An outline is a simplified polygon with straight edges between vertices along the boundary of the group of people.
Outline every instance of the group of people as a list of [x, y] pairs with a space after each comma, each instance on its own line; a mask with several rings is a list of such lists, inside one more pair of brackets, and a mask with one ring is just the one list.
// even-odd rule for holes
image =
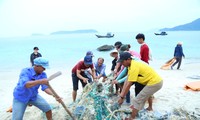
[[[139, 44], [141, 44], [140, 54], [134, 51], [130, 50], [131, 46], [128, 44], [123, 44], [119, 41], [114, 44], [116, 49], [116, 50], [110, 53], [110, 54], [113, 58], [111, 70], [114, 74], [114, 78], [115, 78], [112, 83], [117, 85], [116, 86], [116, 92], [119, 96], [118, 103], [121, 105], [124, 101], [125, 98], [127, 103], [130, 103], [130, 88], [134, 83], [135, 85], [135, 99], [133, 100], [132, 113], [129, 119], [131, 119], [130, 120], [135, 118], [139, 110], [143, 109], [144, 105], [147, 99], [149, 102], [149, 106], [146, 110], [153, 110], [152, 105], [152, 95], [159, 90], [160, 90], [163, 84], [162, 78], [148, 65], [149, 61], [149, 49], [148, 45], [144, 42], [145, 38], [144, 34], [137, 34], [136, 38]], [[86, 55], [83, 60], [81, 60], [73, 67], [72, 72], [73, 91], [72, 94], [73, 101], [76, 101], [76, 97], [78, 88], [78, 81], [82, 82], [82, 87], [84, 87], [87, 83], [89, 79], [87, 75], [85, 75], [85, 71], [89, 72], [88, 71], [88, 68], [90, 68], [92, 72], [90, 74], [92, 77], [94, 81], [98, 81], [100, 77], [103, 77], [103, 82], [104, 82], [106, 78], [105, 71], [105, 66], [107, 65], [103, 64], [104, 59], [100, 57], [99, 59], [98, 57], [97, 63], [93, 63], [92, 60], [92, 56], [86, 54]]]
[[[116, 93], [119, 97], [118, 102], [121, 105], [126, 98], [126, 103], [131, 104], [130, 91], [130, 87], [135, 84], [135, 97], [133, 100], [131, 108], [132, 108], [132, 113], [129, 118], [131, 120], [135, 118], [139, 110], [143, 109], [145, 102], [148, 100], [149, 105], [146, 110], [153, 110], [152, 105], [152, 98], [153, 94], [162, 88], [163, 82], [162, 78], [148, 65], [150, 57], [150, 50], [148, 46], [145, 42], [145, 38], [144, 34], [140, 33], [136, 35], [137, 42], [141, 45], [140, 49], [140, 53], [130, 50], [131, 46], [128, 44], [123, 44], [119, 41], [114, 44], [115, 48], [115, 51], [111, 52], [110, 56], [114, 58], [112, 62], [111, 72], [113, 72], [115, 78], [111, 84], [115, 84], [116, 89]], [[51, 108], [47, 101], [38, 94], [39, 87], [48, 94], [54, 96], [52, 92], [48, 87], [48, 81], [46, 73], [44, 71], [49, 65], [47, 60], [38, 52], [39, 48], [34, 46], [34, 51], [30, 57], [31, 66], [33, 67], [26, 68], [21, 71], [17, 85], [14, 89], [13, 96], [14, 95], [12, 108], [13, 108], [12, 120], [21, 120], [28, 105], [33, 105], [37, 107], [45, 113], [48, 120], [52, 120], [52, 113]], [[84, 88], [87, 83], [93, 82], [92, 81], [96, 82], [102, 78], [102, 82], [106, 81], [106, 76], [105, 72], [106, 66], [104, 63], [104, 58], [99, 57], [96, 62], [93, 62], [93, 55], [92, 51], [88, 51], [83, 59], [80, 60], [72, 69], [72, 81], [73, 85], [72, 98], [75, 103], [76, 100], [77, 92], [78, 88], [79, 80]], [[181, 44], [178, 44], [175, 50], [175, 54], [177, 61], [172, 66], [179, 62], [178, 69], [180, 68], [181, 59], [184, 55], [182, 51]], [[61, 102], [61, 99], [58, 95], [55, 99], [59, 102]], [[176, 52], [179, 51], [179, 53]]]
[[[130, 117], [129, 118], [130, 120], [135, 118], [139, 110], [143, 109], [145, 103], [148, 99], [149, 107], [148, 105], [147, 110], [153, 110], [152, 105], [152, 97], [154, 93], [161, 89], [163, 82], [161, 77], [149, 66], [150, 52], [148, 45], [145, 42], [145, 38], [144, 34], [139, 33], [141, 34], [136, 35], [137, 43], [141, 44], [140, 51], [140, 57], [130, 51], [121, 52], [120, 50], [123, 45], [119, 46], [121, 45], [118, 43], [114, 44], [116, 45], [116, 49], [119, 49], [119, 58], [117, 62], [117, 64], [121, 64], [124, 68], [122, 72], [120, 72], [118, 76], [116, 80], [120, 80], [122, 79], [118, 79], [124, 72], [125, 70], [126, 76], [123, 85], [123, 87], [121, 91], [119, 96], [118, 103], [121, 104], [125, 101], [123, 100], [126, 99], [126, 103], [130, 101], [130, 88], [134, 83], [135, 85], [135, 99], [133, 99], [132, 113]], [[118, 68], [116, 64], [117, 69], [114, 70], [115, 74]], [[128, 101], [127, 99], [128, 96]]]

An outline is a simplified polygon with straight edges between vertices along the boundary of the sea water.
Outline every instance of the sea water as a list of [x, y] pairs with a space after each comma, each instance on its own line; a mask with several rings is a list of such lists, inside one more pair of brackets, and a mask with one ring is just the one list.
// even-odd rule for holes
[[[110, 70], [111, 62], [114, 58], [110, 57], [110, 51], [104, 52], [100, 52], [95, 49], [106, 44], [110, 45], [114, 45], [115, 41], [120, 41], [125, 44], [131, 44], [131, 50], [140, 51], [140, 46], [135, 38], [138, 33], [131, 32], [133, 33], [115, 33], [114, 38], [98, 38], [93, 34], [75, 34], [57, 35], [35, 36], [24, 37], [6, 38], [0, 38], [0, 51], [1, 55], [0, 60], [0, 76], [1, 74], [0, 83], [0, 94], [2, 97], [0, 100], [1, 105], [0, 106], [1, 110], [0, 111], [0, 119], [10, 119], [11, 114], [5, 114], [6, 109], [12, 104], [12, 92], [15, 85], [18, 79], [18, 75], [21, 69], [25, 67], [30, 67], [30, 55], [33, 51], [33, 47], [37, 46], [42, 56], [48, 59], [50, 64], [50, 69], [55, 71], [55, 72], [59, 69], [63, 70], [64, 69], [70, 73], [73, 67], [80, 59], [84, 57], [87, 51], [90, 50], [94, 53], [95, 56], [93, 60], [96, 61], [98, 57], [103, 57], [107, 66], [107, 74]], [[174, 53], [174, 49], [177, 43], [180, 41], [183, 43], [183, 50], [186, 57], [182, 66], [185, 64], [190, 64], [194, 63], [199, 62], [200, 58], [199, 47], [200, 49], [200, 31], [196, 32], [193, 31], [189, 32], [183, 32], [166, 32], [169, 34], [165, 36], [157, 36], [152, 32], [144, 33], [146, 38], [145, 41], [149, 46], [151, 50], [153, 57], [153, 61], [149, 62], [151, 66], [159, 68], [166, 61], [172, 58]], [[34, 118], [32, 116], [28, 118]], [[68, 77], [71, 75], [69, 73]], [[58, 91], [58, 87], [56, 90]]]
[[[86, 34], [77, 34], [55, 35], [34, 36], [24, 37], [0, 38], [0, 51], [1, 55], [0, 62], [0, 71], [9, 71], [26, 67], [30, 67], [30, 55], [33, 51], [33, 47], [39, 47], [39, 51], [42, 55], [44, 57], [48, 59], [50, 64], [50, 68], [67, 68], [72, 68], [80, 59], [84, 57], [87, 51], [90, 50], [94, 53], [94, 60], [95, 62], [99, 56], [105, 58], [105, 63], [111, 66], [112, 57], [110, 57], [110, 51], [105, 52], [101, 52], [97, 51], [97, 48], [103, 45], [114, 45], [115, 41], [120, 41], [124, 44], [131, 44], [131, 50], [140, 51], [140, 46], [135, 38], [138, 33], [132, 32], [128, 33], [115, 33], [115, 36], [112, 38], [97, 38], [94, 33]], [[174, 32], [166, 32], [169, 34], [165, 36], [157, 36], [152, 32], [144, 32], [145, 36], [145, 42], [149, 45], [154, 61], [162, 60], [166, 61], [172, 58], [174, 53], [174, 49], [178, 42], [182, 42], [183, 51], [186, 57], [185, 61], [186, 65], [188, 63], [199, 62], [200, 58], [199, 47], [200, 49], [200, 31], [178, 31]]]

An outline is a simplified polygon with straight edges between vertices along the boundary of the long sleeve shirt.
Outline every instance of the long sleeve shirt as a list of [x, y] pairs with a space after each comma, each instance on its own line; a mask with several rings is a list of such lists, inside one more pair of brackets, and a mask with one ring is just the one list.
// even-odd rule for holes
[[39, 87], [41, 86], [41, 89], [44, 91], [47, 87], [48, 89], [48, 86], [40, 84], [36, 85], [32, 87], [28, 88], [25, 87], [27, 82], [31, 81], [35, 81], [41, 79], [47, 78], [47, 76], [45, 72], [43, 72], [39, 75], [37, 75], [33, 67], [29, 68], [26, 68], [22, 70], [20, 76], [19, 75], [19, 80], [16, 87], [14, 89], [13, 95], [15, 99], [16, 99], [22, 102], [27, 103], [30, 101], [32, 101], [36, 100], [36, 99], [38, 92]]
[[118, 82], [118, 83], [122, 83], [123, 82], [128, 78], [127, 74], [128, 70], [125, 66], [122, 71], [120, 73], [116, 79]]
[[174, 53], [174, 57], [180, 57], [184, 56], [185, 57], [184, 53], [183, 52], [182, 46], [181, 45], [177, 45], [175, 48]]

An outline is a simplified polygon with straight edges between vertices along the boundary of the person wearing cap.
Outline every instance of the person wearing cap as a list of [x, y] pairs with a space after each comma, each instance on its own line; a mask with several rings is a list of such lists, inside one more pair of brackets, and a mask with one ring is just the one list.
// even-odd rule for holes
[[105, 82], [106, 78], [107, 78], [105, 73], [106, 65], [104, 63], [104, 58], [100, 57], [99, 57], [97, 61], [97, 62], [94, 63], [95, 70], [97, 78], [98, 79], [100, 79], [102, 76], [103, 78], [102, 82]]
[[120, 98], [118, 99], [118, 103], [121, 105], [123, 103], [125, 96], [128, 92], [129, 91], [131, 86], [137, 82], [145, 86], [134, 99], [133, 102], [132, 112], [130, 117], [129, 118], [130, 120], [135, 119], [136, 116], [139, 110], [143, 109], [145, 102], [149, 97], [162, 88], [163, 82], [162, 78], [156, 73], [156, 71], [147, 64], [141, 61], [139, 61], [132, 59], [132, 55], [131, 54], [127, 52], [122, 52], [124, 53], [120, 54], [120, 57], [118, 61], [122, 63], [122, 65], [128, 68], [128, 77], [124, 84], [122, 91], [120, 94]]
[[[135, 58], [140, 59], [141, 59], [141, 58], [140, 54], [135, 51], [131, 50], [130, 51], [131, 45], [129, 44], [122, 44], [122, 43], [118, 41], [118, 42], [115, 43], [116, 47], [116, 49], [119, 53], [120, 54], [125, 51], [127, 51], [132, 54]], [[120, 70], [121, 65], [118, 63], [117, 63], [115, 68], [114, 71], [114, 72], [118, 74], [121, 73], [117, 70]]]
[[[91, 83], [92, 81], [92, 73], [90, 68], [89, 68], [84, 71], [84, 72], [88, 79], [88, 82]], [[93, 59], [94, 56], [92, 51], [87, 51], [86, 54], [86, 56], [91, 56]]]
[[72, 96], [74, 103], [76, 100], [77, 93], [79, 80], [81, 82], [82, 86], [82, 87], [86, 87], [84, 86], [88, 83], [88, 79], [84, 72], [86, 69], [90, 68], [92, 72], [92, 77], [95, 82], [96, 80], [96, 75], [94, 67], [92, 60], [92, 56], [88, 55], [87, 54], [84, 58], [84, 60], [80, 60], [72, 69], [72, 75], [73, 89]]
[[182, 59], [183, 56], [185, 59], [185, 56], [183, 52], [182, 44], [180, 41], [175, 48], [174, 53], [174, 57], [176, 60], [176, 61], [171, 67], [172, 70], [174, 66], [178, 63], [177, 70], [179, 70], [181, 65]]
[[[118, 66], [120, 66], [119, 71], [116, 73], [115, 78], [112, 82], [114, 84], [118, 86], [119, 86], [120, 90], [121, 93], [122, 88], [124, 83], [127, 78], [127, 70], [125, 70], [126, 68], [122, 65], [121, 65], [122, 64], [118, 62], [118, 64], [117, 62]], [[125, 44], [121, 45], [121, 46], [118, 51], [119, 51], [119, 54], [123, 53], [125, 51], [129, 52], [130, 46], [130, 44]], [[129, 105], [130, 103], [130, 91], [129, 91], [126, 96], [126, 103], [123, 104]]]
[[[114, 58], [112, 61], [111, 72], [113, 76], [115, 72], [114, 71], [115, 67], [117, 63], [118, 57], [118, 51], [117, 50], [113, 50], [110, 54], [110, 56]], [[115, 87], [116, 93], [114, 94], [118, 95], [119, 88], [118, 84], [115, 84]], [[117, 70], [118, 71], [121, 69]]]
[[113, 50], [110, 54], [110, 56], [114, 58], [112, 61], [111, 72], [114, 72], [115, 67], [117, 63], [118, 57], [118, 51], [117, 50]]
[[[134, 56], [135, 59], [140, 59], [141, 58], [139, 53], [136, 52], [132, 50], [129, 49], [131, 48], [130, 44], [122, 44], [118, 51], [119, 51], [119, 55], [120, 54], [126, 51], [130, 53]], [[124, 66], [122, 65], [120, 64], [122, 63], [117, 63], [117, 65], [115, 69], [116, 69], [120, 70], [116, 72], [116, 80], [115, 78], [116, 82], [115, 80], [114, 83], [118, 83], [118, 81], [121, 81], [119, 83], [123, 83], [125, 79], [121, 76], [126, 76], [124, 75], [120, 75], [122, 72], [124, 70]], [[127, 73], [125, 72], [123, 72], [123, 73]], [[120, 76], [122, 77], [117, 77]]]
[[91, 51], [87, 51], [86, 56], [90, 56], [94, 57], [93, 52]]
[[[115, 45], [115, 49], [119, 52], [121, 46], [123, 45], [122, 42], [118, 41], [116, 43], [115, 41], [114, 47]], [[116, 75], [117, 73], [120, 69], [121, 65], [118, 63], [116, 63], [114, 70], [113, 70]]]
[[34, 51], [30, 56], [30, 61], [32, 66], [34, 66], [34, 64], [33, 60], [38, 57], [42, 57], [41, 53], [38, 52], [39, 48], [38, 47], [34, 47], [33, 49]]
[[[40, 86], [41, 88], [41, 90], [46, 92], [48, 94], [54, 96], [50, 89], [48, 87], [48, 82], [46, 73], [44, 72], [48, 67], [49, 65], [48, 60], [45, 59], [41, 57], [37, 57], [39, 58], [34, 59], [34, 66], [32, 67], [22, 69], [22, 70], [20, 74], [18, 82], [15, 88], [14, 89], [13, 93], [14, 99], [13, 97], [12, 114], [12, 120], [22, 120], [23, 118], [24, 113], [26, 109], [27, 105], [33, 105], [37, 107], [41, 110], [46, 113], [46, 116], [48, 120], [52, 120], [52, 113], [50, 105], [47, 102], [43, 97], [38, 94], [38, 90]], [[58, 98], [55, 99], [60, 102], [60, 97]]]
[[131, 48], [130, 44], [124, 44], [123, 46], [122, 44], [119, 50], [119, 54], [120, 54], [125, 51], [127, 51], [132, 55], [133, 55], [134, 58], [141, 59], [141, 58], [140, 54], [135, 51], [129, 49]]

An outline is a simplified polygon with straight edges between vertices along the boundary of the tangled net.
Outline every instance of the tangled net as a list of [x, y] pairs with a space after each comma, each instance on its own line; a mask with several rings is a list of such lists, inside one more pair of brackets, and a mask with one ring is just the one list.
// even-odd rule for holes
[[111, 82], [113, 78], [112, 77], [112, 73], [109, 77], [108, 75], [106, 82], [103, 83], [95, 82], [88, 84], [84, 87], [83, 91], [80, 97], [76, 102], [71, 105], [72, 112], [75, 118], [79, 120], [120, 120], [127, 116], [127, 115], [131, 113], [131, 109], [120, 109], [120, 107], [117, 102], [118, 98], [117, 97], [114, 93], [114, 89], [112, 84]]
[[[127, 107], [128, 106], [124, 107], [119, 106], [117, 102], [118, 98], [114, 93], [114, 91], [113, 86], [111, 82], [113, 78], [112, 79], [112, 75], [110, 75], [107, 79], [107, 81], [103, 83], [95, 82], [86, 85], [79, 99], [74, 103], [70, 105], [70, 111], [71, 109], [73, 115], [76, 120], [121, 120], [125, 118], [128, 118], [131, 113], [131, 108]], [[162, 111], [164, 112], [156, 111], [150, 112], [144, 109], [140, 111], [139, 112], [136, 118], [138, 120], [199, 120], [200, 118], [200, 113], [198, 112], [192, 112], [188, 111], [183, 108], [175, 108], [171, 111]], [[68, 116], [67, 116], [66, 120], [73, 119]]]

